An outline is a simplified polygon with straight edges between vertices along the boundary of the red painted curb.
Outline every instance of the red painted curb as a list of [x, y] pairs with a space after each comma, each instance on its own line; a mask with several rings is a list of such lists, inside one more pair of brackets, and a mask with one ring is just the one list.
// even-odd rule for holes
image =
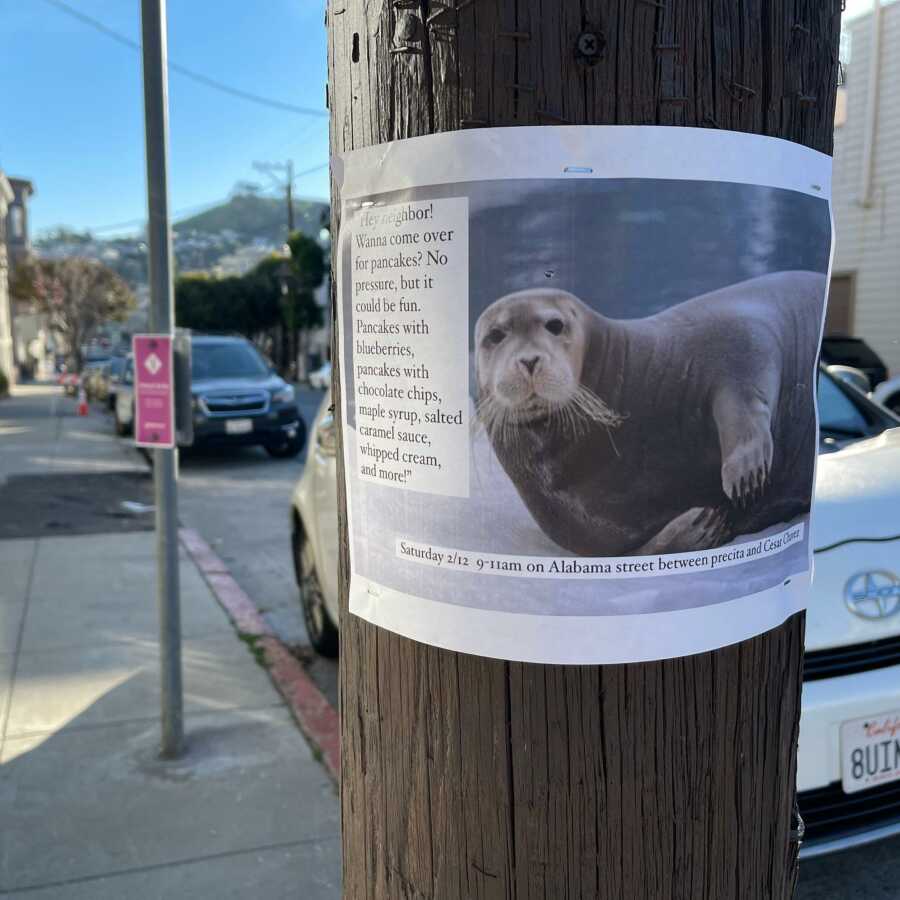
[[259, 638], [270, 677], [285, 700], [304, 734], [321, 753], [326, 768], [335, 780], [340, 780], [340, 726], [337, 712], [296, 658], [270, 628], [252, 600], [235, 581], [225, 564], [194, 529], [180, 528], [180, 541], [204, 577], [220, 605], [225, 609], [238, 631]]
[[266, 661], [273, 679], [284, 696], [305, 733], [321, 751], [325, 766], [337, 781], [340, 774], [340, 727], [338, 714], [298, 662], [281, 641], [274, 637], [266, 636], [261, 639]]
[[229, 570], [223, 561], [214, 553], [210, 547], [194, 529], [181, 528], [180, 533], [181, 542], [187, 550], [203, 574], [220, 573], [229, 575]]
[[220, 603], [229, 614], [238, 630], [243, 633], [254, 636], [273, 636], [271, 630], [249, 597], [236, 582], [230, 574], [224, 574], [220, 572], [204, 573], [209, 585]]

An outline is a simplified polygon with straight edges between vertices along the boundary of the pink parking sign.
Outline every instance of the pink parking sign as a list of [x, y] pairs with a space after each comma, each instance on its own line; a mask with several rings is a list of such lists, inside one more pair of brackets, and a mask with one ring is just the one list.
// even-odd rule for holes
[[135, 422], [134, 426], [135, 442], [137, 446], [164, 448], [173, 448], [175, 443], [173, 370], [172, 355], [172, 338], [168, 335], [143, 334], [133, 336], [133, 345], [135, 388]]

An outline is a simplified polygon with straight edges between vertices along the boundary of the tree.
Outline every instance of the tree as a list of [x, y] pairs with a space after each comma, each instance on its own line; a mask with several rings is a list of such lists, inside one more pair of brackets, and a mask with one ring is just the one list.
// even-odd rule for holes
[[287, 332], [291, 364], [297, 364], [300, 356], [301, 335], [310, 329], [321, 325], [323, 320], [322, 309], [315, 301], [314, 291], [322, 284], [325, 273], [325, 258], [322, 246], [316, 240], [296, 230], [289, 237], [288, 244], [290, 251], [290, 275], [287, 281], [287, 292], [284, 296], [285, 328]]
[[[326, 269], [324, 252], [322, 247], [317, 241], [301, 232], [295, 231], [290, 236], [288, 242], [291, 256], [290, 265], [296, 289], [297, 295], [312, 300], [314, 291], [322, 284]], [[310, 310], [304, 314], [310, 319], [310, 325], [318, 325], [321, 321], [321, 313]], [[315, 310], [320, 310], [316, 304]]]
[[97, 327], [108, 321], [122, 321], [136, 306], [135, 297], [123, 279], [102, 263], [84, 258], [66, 258], [58, 260], [32, 258], [18, 266], [12, 286], [12, 293], [17, 299], [34, 301], [39, 311], [47, 315], [50, 328], [63, 337], [69, 348], [70, 355], [80, 368], [82, 361], [81, 349]]
[[177, 279], [175, 287], [176, 320], [179, 326], [207, 332], [224, 332], [235, 331], [250, 337], [266, 329], [270, 323], [266, 318], [257, 315], [256, 308], [258, 304], [253, 287], [245, 277], [231, 276], [223, 278], [217, 278], [202, 274], [188, 274]]
[[[683, 659], [608, 667], [541, 666], [478, 658], [415, 643], [347, 614], [349, 570], [345, 487], [340, 474], [342, 795], [344, 898], [411, 898], [529, 900], [556, 898], [738, 900], [786, 900], [796, 877], [797, 842], [791, 839], [805, 616], [742, 644]], [[329, 3], [329, 99], [333, 156], [355, 148], [431, 133], [473, 127], [530, 125], [635, 124], [721, 128], [777, 136], [831, 153], [841, 4], [836, 0], [663, 0], [542, 0], [377, 2], [344, 0]], [[333, 235], [339, 233], [338, 189], [332, 184]]]
[[222, 332], [236, 331], [253, 340], [277, 330], [282, 334], [281, 366], [285, 369], [296, 345], [296, 331], [317, 327], [322, 323], [322, 312], [315, 300], [313, 291], [322, 283], [325, 268], [322, 248], [315, 241], [296, 231], [291, 238], [292, 255], [289, 262], [276, 254], [266, 257], [245, 275], [216, 278], [203, 273], [184, 275], [177, 279], [175, 286], [176, 320], [180, 326], [202, 331]]
[[289, 301], [285, 324], [293, 331], [310, 329], [321, 326], [323, 320], [322, 309], [315, 301], [314, 291], [322, 284], [325, 273], [325, 260], [323, 248], [317, 241], [301, 232], [295, 231], [289, 237], [288, 244], [290, 251], [290, 275], [288, 279], [288, 289]]

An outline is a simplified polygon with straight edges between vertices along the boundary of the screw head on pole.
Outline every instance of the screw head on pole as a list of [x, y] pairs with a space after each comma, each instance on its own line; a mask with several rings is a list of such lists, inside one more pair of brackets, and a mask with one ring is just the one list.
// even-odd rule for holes
[[598, 62], [605, 48], [606, 43], [605, 38], [601, 32], [588, 30], [581, 33], [577, 39], [575, 49], [575, 58], [588, 65], [593, 65]]

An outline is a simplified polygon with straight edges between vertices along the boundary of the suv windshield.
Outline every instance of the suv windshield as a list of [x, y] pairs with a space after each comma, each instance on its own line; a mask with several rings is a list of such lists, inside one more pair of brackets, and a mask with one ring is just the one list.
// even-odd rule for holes
[[256, 350], [248, 343], [236, 341], [230, 341], [219, 343], [193, 343], [192, 348], [192, 374], [195, 379], [236, 378], [250, 378], [267, 376], [269, 370]]

